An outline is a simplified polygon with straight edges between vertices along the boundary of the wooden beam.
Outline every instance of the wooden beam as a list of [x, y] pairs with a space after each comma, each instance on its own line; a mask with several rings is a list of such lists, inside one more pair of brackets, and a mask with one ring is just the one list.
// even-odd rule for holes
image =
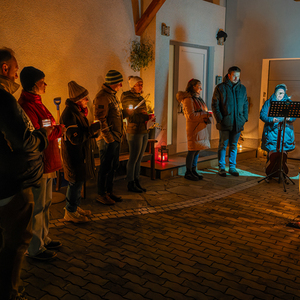
[[139, 4], [139, 0], [131, 0], [132, 4], [133, 17], [134, 23], [135, 24], [137, 23], [140, 18], [139, 10], [140, 10]]
[[153, 19], [159, 10], [166, 0], [152, 0], [152, 1], [137, 23], [135, 27], [135, 31], [136, 35], [141, 36], [147, 27]]
[[[209, 2], [219, 5], [220, 5], [220, 0], [203, 0]], [[300, 0], [296, 0], [299, 1], [300, 1]]]

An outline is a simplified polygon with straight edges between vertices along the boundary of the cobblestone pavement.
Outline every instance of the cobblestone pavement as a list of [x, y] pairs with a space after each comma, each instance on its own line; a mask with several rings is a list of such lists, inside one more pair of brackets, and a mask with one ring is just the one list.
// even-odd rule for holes
[[87, 189], [87, 199], [81, 203], [84, 209], [91, 209], [93, 214], [90, 223], [76, 225], [62, 221], [64, 203], [53, 204], [51, 208], [52, 219], [50, 233], [50, 237], [61, 240], [63, 244], [56, 259], [49, 262], [42, 262], [25, 258], [22, 277], [28, 299], [54, 300], [99, 299], [179, 299], [300, 299], [300, 264], [299, 260], [300, 230], [287, 227], [287, 222], [300, 219], [298, 172], [298, 163], [289, 162], [290, 173], [296, 184], [287, 184], [287, 192], [283, 192], [283, 186], [276, 181], [256, 183], [263, 175], [264, 159], [251, 159], [237, 163], [241, 177], [228, 176], [224, 179], [216, 174], [217, 169], [204, 170], [204, 180], [196, 182], [187, 181], [181, 176], [165, 180], [152, 181], [144, 176], [141, 183], [147, 188], [147, 193], [132, 195], [126, 191], [126, 181], [120, 180], [116, 181], [116, 193], [123, 196], [124, 201], [111, 207], [104, 206], [95, 202], [95, 183], [89, 182]]

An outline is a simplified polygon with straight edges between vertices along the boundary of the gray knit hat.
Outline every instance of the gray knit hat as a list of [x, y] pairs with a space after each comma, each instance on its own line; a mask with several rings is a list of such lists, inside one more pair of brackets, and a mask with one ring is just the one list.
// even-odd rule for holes
[[79, 85], [74, 81], [70, 81], [68, 84], [69, 94], [69, 98], [71, 101], [76, 102], [82, 99], [88, 95], [89, 94], [87, 90], [83, 87]]
[[22, 86], [25, 91], [30, 92], [32, 91], [35, 84], [37, 82], [45, 77], [45, 75], [42, 71], [31, 66], [27, 67], [24, 67], [20, 73], [20, 79]]
[[123, 77], [121, 73], [115, 70], [111, 70], [106, 74], [105, 79], [105, 84], [108, 85], [113, 85], [119, 83], [123, 81]]

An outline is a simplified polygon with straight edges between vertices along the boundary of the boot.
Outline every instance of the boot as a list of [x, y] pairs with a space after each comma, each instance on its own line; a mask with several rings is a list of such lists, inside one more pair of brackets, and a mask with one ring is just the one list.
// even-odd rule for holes
[[184, 178], [192, 181], [198, 181], [199, 179], [197, 176], [192, 173], [192, 171], [187, 169], [185, 174]]
[[142, 193], [143, 191], [136, 186], [134, 181], [130, 181], [127, 186], [128, 190], [129, 191], [137, 193]]
[[202, 180], [203, 179], [203, 175], [199, 174], [196, 170], [196, 167], [193, 167], [192, 170], [192, 174], [199, 178], [199, 180]]
[[138, 188], [144, 192], [146, 192], [146, 189], [141, 187], [140, 182], [139, 184], [139, 179], [135, 179], [134, 182], [137, 188]]

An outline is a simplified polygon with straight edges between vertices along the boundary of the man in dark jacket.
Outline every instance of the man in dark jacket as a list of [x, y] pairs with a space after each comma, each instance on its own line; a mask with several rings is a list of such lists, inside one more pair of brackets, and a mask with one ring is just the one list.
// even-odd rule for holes
[[236, 169], [237, 144], [242, 130], [244, 129], [244, 125], [248, 120], [248, 106], [247, 95], [245, 86], [240, 83], [240, 73], [241, 71], [238, 67], [234, 66], [228, 69], [228, 73], [221, 84], [217, 85], [214, 92], [212, 102], [212, 108], [217, 124], [216, 126], [219, 131], [219, 139], [218, 156], [219, 170], [218, 174], [223, 177], [226, 177], [225, 164], [226, 149], [229, 143], [229, 173], [234, 176], [240, 176]]
[[95, 119], [100, 121], [102, 128], [100, 139], [98, 143], [100, 151], [100, 165], [98, 175], [98, 196], [96, 200], [101, 203], [107, 205], [112, 205], [123, 200], [118, 196], [113, 193], [113, 183], [114, 173], [119, 165], [119, 155], [121, 138], [123, 133], [123, 118], [122, 111], [120, 107], [120, 102], [116, 95], [122, 86], [123, 79], [122, 74], [115, 70], [110, 70], [106, 75], [104, 84], [94, 100], [95, 112]]
[[42, 152], [48, 145], [47, 135], [52, 131], [52, 128], [35, 130], [29, 119], [12, 95], [20, 87], [15, 81], [18, 77], [17, 73], [18, 69], [18, 65], [12, 50], [7, 48], [2, 48], [0, 51], [0, 104], [2, 108], [0, 111], [0, 295], [0, 299], [20, 299], [18, 292], [21, 265], [25, 250], [27, 249], [32, 236], [31, 231], [32, 226], [33, 198], [31, 187], [38, 185], [43, 173]]

